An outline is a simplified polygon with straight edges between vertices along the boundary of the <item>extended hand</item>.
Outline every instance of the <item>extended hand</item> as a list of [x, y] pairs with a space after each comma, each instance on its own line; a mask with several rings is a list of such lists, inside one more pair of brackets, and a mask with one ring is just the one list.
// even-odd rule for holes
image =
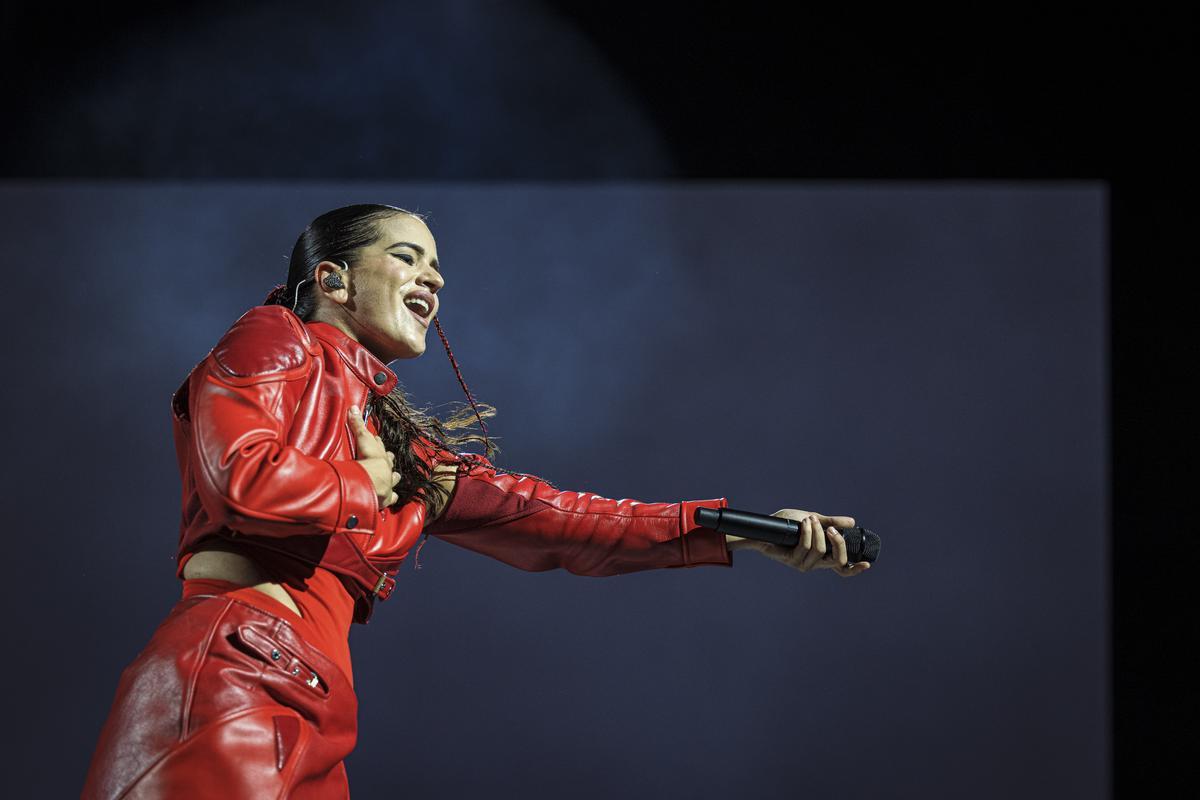
[[399, 498], [392, 488], [400, 481], [401, 475], [394, 471], [395, 454], [387, 450], [381, 438], [369, 431], [360, 416], [357, 408], [352, 406], [349, 410], [350, 425], [357, 441], [358, 462], [366, 469], [372, 480], [379, 502], [379, 508], [383, 509], [396, 503]]
[[839, 575], [846, 577], [856, 576], [870, 568], [870, 563], [865, 561], [849, 564], [844, 537], [835, 528], [849, 528], [856, 524], [854, 518], [846, 516], [831, 516], [795, 509], [782, 509], [770, 515], [800, 521], [800, 539], [794, 549], [766, 542], [730, 536], [730, 549], [753, 549], [772, 559], [804, 572], [814, 569], [832, 569]]

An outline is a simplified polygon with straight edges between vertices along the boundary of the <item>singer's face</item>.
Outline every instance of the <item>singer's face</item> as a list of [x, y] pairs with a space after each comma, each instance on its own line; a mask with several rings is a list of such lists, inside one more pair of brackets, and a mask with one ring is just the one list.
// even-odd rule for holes
[[[346, 298], [333, 313], [346, 327], [339, 325], [385, 363], [402, 358], [414, 358], [424, 354], [429, 327], [440, 306], [440, 297], [435, 295], [445, 284], [438, 270], [436, 241], [423, 221], [405, 214], [399, 214], [377, 223], [381, 235], [375, 243], [362, 249], [352, 261], [348, 276], [341, 270], [348, 289], [331, 293], [330, 298]], [[427, 311], [405, 301], [420, 296], [430, 305]]]

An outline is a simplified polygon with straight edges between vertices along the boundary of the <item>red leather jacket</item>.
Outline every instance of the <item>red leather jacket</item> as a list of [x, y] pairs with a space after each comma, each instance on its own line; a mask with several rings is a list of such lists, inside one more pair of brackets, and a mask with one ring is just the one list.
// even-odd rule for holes
[[[364, 409], [370, 393], [389, 394], [398, 377], [366, 348], [326, 322], [304, 322], [284, 306], [270, 305], [248, 310], [189, 375], [172, 397], [173, 425], [182, 485], [182, 514], [177, 573], [180, 578], [189, 555], [219, 539], [218, 547], [245, 552], [281, 582], [319, 566], [337, 574], [355, 601], [355, 622], [367, 622], [376, 598], [385, 599], [394, 587], [394, 576], [422, 531], [531, 572], [561, 567], [579, 575], [601, 576], [646, 569], [733, 564], [722, 534], [693, 525], [695, 507], [727, 507], [726, 498], [665, 503], [607, 499], [591, 493], [558, 490], [534, 476], [505, 474], [480, 455], [451, 453], [423, 439], [413, 445], [425, 462], [458, 462], [454, 493], [438, 518], [427, 525], [424, 505], [414, 497], [396, 512], [379, 509], [371, 478], [356, 460], [356, 442], [346, 418], [351, 405]], [[366, 426], [377, 433], [374, 418]]]

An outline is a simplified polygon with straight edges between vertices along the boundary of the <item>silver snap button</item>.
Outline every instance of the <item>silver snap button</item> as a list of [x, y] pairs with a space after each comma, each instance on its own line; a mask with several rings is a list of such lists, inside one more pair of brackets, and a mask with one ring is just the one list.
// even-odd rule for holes
[[299, 675], [300, 670], [299, 666], [296, 666], [292, 668], [291, 674], [295, 675]]
[[274, 660], [278, 660], [281, 656], [281, 652], [277, 649], [273, 649], [271, 652], [271, 658]]

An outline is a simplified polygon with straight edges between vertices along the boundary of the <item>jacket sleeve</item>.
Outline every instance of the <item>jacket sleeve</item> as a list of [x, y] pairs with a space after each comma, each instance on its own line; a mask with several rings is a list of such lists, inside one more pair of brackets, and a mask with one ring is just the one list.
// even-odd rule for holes
[[649, 569], [713, 565], [732, 566], [732, 556], [721, 533], [694, 525], [693, 516], [697, 507], [727, 508], [726, 498], [672, 502], [645, 502], [629, 499], [612, 500], [586, 491], [560, 491], [536, 476], [501, 473], [483, 456], [467, 454], [468, 461], [458, 467], [453, 493], [441, 514], [424, 528], [428, 534], [524, 570], [541, 571], [560, 568], [582, 576], [608, 576]]
[[352, 459], [328, 460], [310, 455], [286, 443], [299, 397], [311, 376], [313, 356], [302, 333], [284, 316], [286, 309], [268, 306], [254, 309], [235, 324], [192, 377], [188, 398], [196, 491], [207, 514], [216, 523], [242, 533], [271, 536], [344, 532], [373, 533], [378, 521], [377, 499], [372, 481], [365, 468]]

